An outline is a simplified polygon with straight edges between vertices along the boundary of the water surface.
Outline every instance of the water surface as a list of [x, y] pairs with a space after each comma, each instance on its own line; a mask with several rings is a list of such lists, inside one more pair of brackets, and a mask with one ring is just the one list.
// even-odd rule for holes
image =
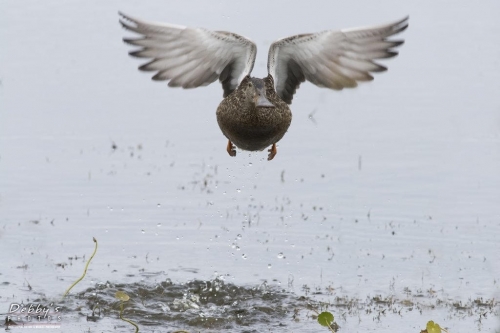
[[[0, 271], [0, 313], [6, 313], [12, 303], [54, 303], [63, 305], [61, 328], [66, 332], [128, 330], [130, 325], [118, 320], [119, 302], [112, 297], [117, 290], [125, 290], [131, 297], [123, 315], [138, 323], [142, 331], [185, 329], [194, 332], [226, 329], [231, 331], [316, 332], [322, 328], [314, 321], [314, 310], [328, 308], [335, 316], [341, 332], [419, 332], [430, 319], [453, 332], [489, 331], [499, 328], [497, 303], [490, 301], [499, 298], [500, 168], [500, 103], [497, 95], [500, 78], [500, 47], [495, 41], [500, 32], [497, 16], [500, 8], [496, 1], [407, 4], [395, 1], [369, 2], [271, 3], [254, 1], [252, 5], [226, 1], [209, 4], [200, 0], [176, 4], [161, 2], [2, 1], [0, 35], [3, 45], [0, 55], [0, 247], [4, 266]], [[127, 33], [118, 26], [117, 10], [146, 19], [238, 32], [255, 40], [259, 50], [254, 75], [265, 75], [267, 49], [273, 40], [292, 34], [387, 22], [410, 14], [410, 28], [401, 36], [406, 40], [398, 57], [385, 63], [390, 70], [354, 90], [335, 92], [303, 84], [293, 100], [294, 119], [272, 162], [266, 160], [267, 154], [238, 151], [236, 158], [230, 158], [225, 150], [226, 141], [216, 125], [215, 110], [223, 95], [219, 84], [194, 90], [170, 89], [136, 70], [140, 62], [127, 56], [128, 47], [120, 41]], [[84, 280], [75, 287], [69, 299], [59, 304], [61, 294], [80, 276], [94, 246], [93, 236], [100, 245]], [[103, 311], [98, 321], [86, 321], [98, 303]], [[218, 285], [223, 295], [214, 295], [208, 286]]]

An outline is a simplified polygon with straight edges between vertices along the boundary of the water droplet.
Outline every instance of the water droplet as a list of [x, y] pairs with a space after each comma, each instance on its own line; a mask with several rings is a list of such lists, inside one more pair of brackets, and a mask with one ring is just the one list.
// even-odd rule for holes
[[279, 254], [278, 252], [277, 258], [279, 259], [283, 259], [284, 257], [284, 255], [281, 251]]
[[157, 205], [157, 208], [160, 208], [161, 206], [161, 204], [159, 202]]
[[238, 240], [242, 238], [242, 235], [240, 234], [238, 234], [237, 237]]
[[143, 229], [140, 231], [144, 234], [145, 234], [145, 230]]
[[242, 259], [246, 260], [247, 258], [246, 254], [242, 254]]
[[163, 224], [159, 223], [158, 222], [157, 227], [161, 227], [162, 225]]
[[251, 167], [252, 166], [252, 162], [249, 162], [249, 165], [247, 166]]
[[267, 269], [269, 269], [273, 268], [272, 267], [271, 263], [270, 265], [269, 263], [267, 267], [269, 268]]
[[237, 192], [240, 193], [241, 191], [241, 189], [237, 189]]

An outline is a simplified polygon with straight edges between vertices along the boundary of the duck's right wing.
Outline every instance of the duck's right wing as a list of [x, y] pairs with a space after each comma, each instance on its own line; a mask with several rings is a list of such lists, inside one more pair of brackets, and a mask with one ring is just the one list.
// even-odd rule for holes
[[126, 43], [142, 47], [138, 50], [132, 51], [128, 54], [136, 57], [153, 59], [151, 61], [139, 67], [140, 70], [157, 72], [151, 79], [162, 81], [169, 81], [168, 85], [172, 87], [194, 88], [207, 85], [219, 79], [223, 87], [225, 97], [237, 88], [240, 82], [252, 71], [256, 55], [256, 46], [253, 42], [242, 36], [233, 33], [221, 31], [211, 31], [199, 28], [192, 28], [169, 24], [148, 22], [130, 17], [121, 13], [120, 22], [124, 28], [139, 34], [141, 38], [123, 38]]

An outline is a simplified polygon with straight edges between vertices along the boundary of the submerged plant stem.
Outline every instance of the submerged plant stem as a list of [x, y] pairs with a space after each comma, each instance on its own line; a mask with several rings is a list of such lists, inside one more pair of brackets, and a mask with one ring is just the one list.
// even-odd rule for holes
[[132, 321], [128, 319], [122, 317], [123, 309], [123, 302], [121, 302], [120, 307], [120, 319], [134, 326], [135, 328], [135, 333], [137, 333], [139, 332], [139, 328], [137, 324], [136, 324]]
[[70, 286], [66, 291], [63, 296], [63, 298], [69, 293], [71, 289], [85, 277], [88, 267], [91, 261], [97, 252], [98, 244], [97, 240], [93, 236], [93, 240], [95, 244], [95, 248], [93, 253], [87, 262], [85, 266], [84, 271], [81, 277]]

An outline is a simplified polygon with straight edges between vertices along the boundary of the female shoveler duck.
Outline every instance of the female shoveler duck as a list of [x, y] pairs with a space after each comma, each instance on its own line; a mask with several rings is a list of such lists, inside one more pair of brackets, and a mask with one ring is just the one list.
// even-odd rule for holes
[[258, 151], [270, 146], [268, 160], [272, 160], [277, 153], [276, 144], [285, 134], [291, 123], [292, 116], [289, 106], [300, 83], [307, 80], [318, 86], [337, 90], [356, 87], [358, 81], [373, 81], [372, 72], [381, 72], [387, 69], [373, 60], [394, 57], [398, 53], [393, 49], [402, 44], [403, 40], [390, 40], [387, 38], [405, 30], [408, 25], [408, 17], [386, 25], [297, 35], [278, 40], [271, 44], [268, 56], [268, 76], [262, 79], [250, 77], [256, 57], [256, 45], [245, 37], [225, 31], [212, 31], [169, 24], [148, 22], [130, 17], [120, 13], [122, 27], [139, 34], [140, 38], [124, 38], [126, 43], [141, 47], [141, 49], [129, 52], [131, 56], [153, 59], [138, 69], [157, 72], [151, 79], [161, 81], [169, 81], [169, 87], [193, 88], [210, 84], [219, 79], [224, 90], [223, 99], [216, 111], [217, 121], [222, 132], [228, 139], [227, 150], [230, 156], [236, 156], [235, 145], [243, 150]]

